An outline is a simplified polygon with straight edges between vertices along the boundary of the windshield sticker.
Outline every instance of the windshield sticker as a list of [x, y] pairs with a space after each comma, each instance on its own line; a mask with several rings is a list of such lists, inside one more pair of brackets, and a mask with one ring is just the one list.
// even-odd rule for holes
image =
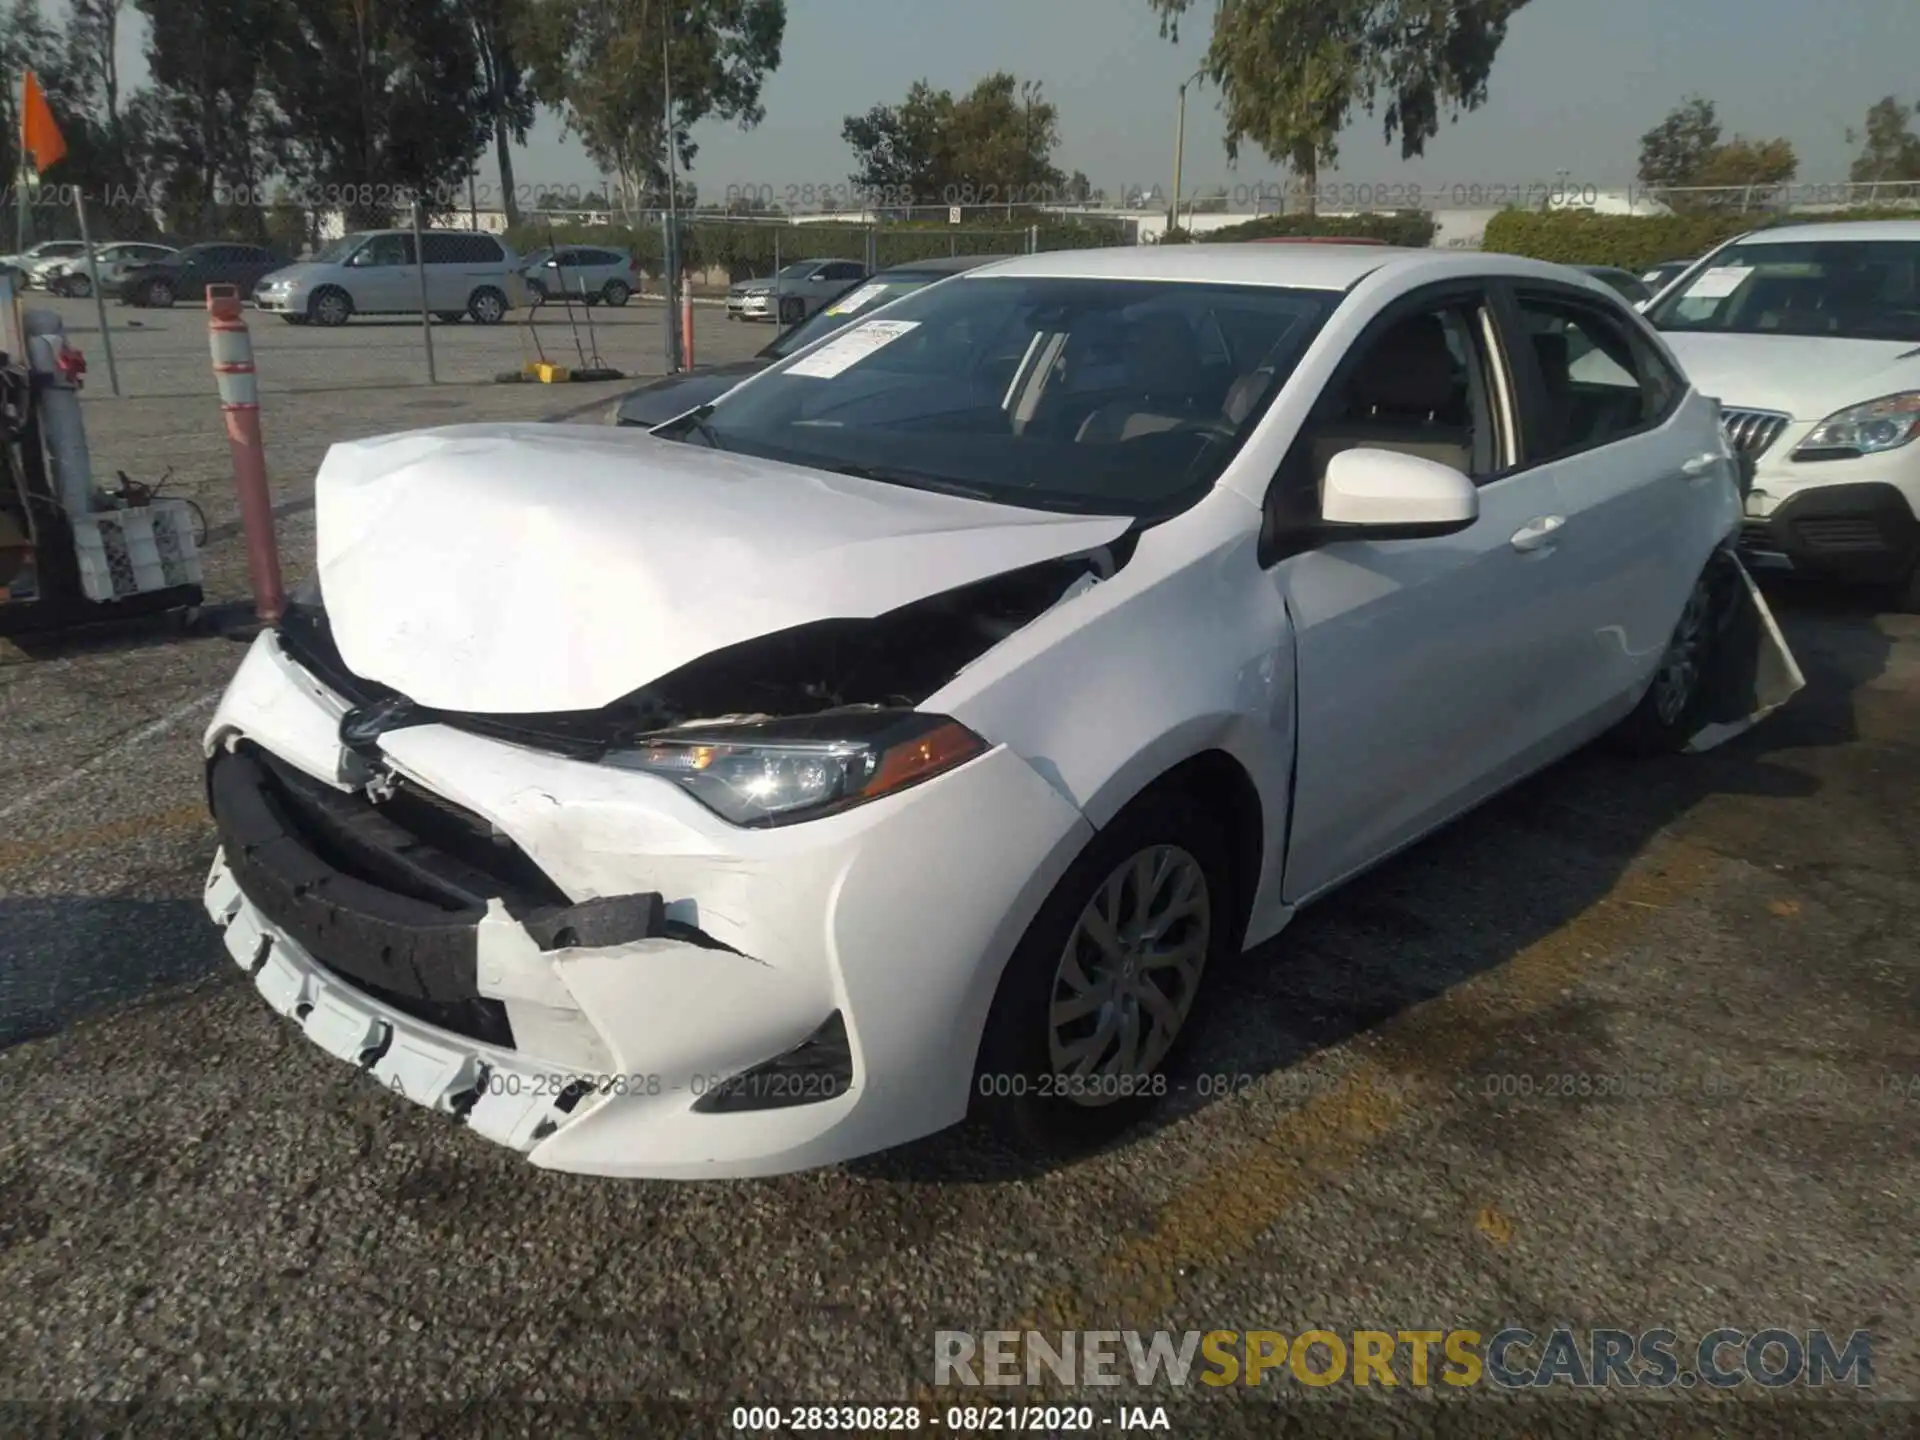
[[867, 322], [841, 334], [787, 368], [785, 374], [815, 378], [833, 378], [860, 361], [918, 327], [919, 321], [874, 321]]
[[830, 306], [826, 312], [829, 316], [851, 314], [867, 305], [883, 294], [888, 287], [884, 284], [871, 284], [862, 287]]
[[1686, 289], [1685, 296], [1689, 299], [1721, 299], [1733, 294], [1752, 273], [1752, 266], [1717, 266], [1708, 269]]

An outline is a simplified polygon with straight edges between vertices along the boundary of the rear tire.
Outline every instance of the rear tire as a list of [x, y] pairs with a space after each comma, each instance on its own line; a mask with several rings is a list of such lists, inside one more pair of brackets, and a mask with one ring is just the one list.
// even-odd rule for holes
[[1018, 1151], [1058, 1158], [1099, 1147], [1145, 1118], [1170, 1089], [1169, 1068], [1196, 1029], [1196, 1005], [1208, 973], [1230, 960], [1242, 938], [1244, 913], [1227, 832], [1187, 788], [1166, 782], [1145, 792], [1092, 839], [1049, 896], [1010, 959], [994, 997], [979, 1052], [971, 1101], [973, 1112]]
[[475, 291], [470, 298], [468, 312], [478, 325], [499, 325], [505, 317], [508, 307], [505, 296], [499, 291], [491, 287], [484, 287]]
[[1707, 693], [1702, 681], [1708, 670], [1721, 612], [1718, 576], [1723, 573], [1718, 565], [1711, 562], [1696, 581], [1650, 686], [1638, 705], [1608, 738], [1615, 749], [1635, 756], [1653, 756], [1680, 752], [1700, 726], [1699, 719]]
[[600, 296], [606, 305], [617, 308], [627, 304], [632, 292], [624, 282], [617, 280], [608, 281]]

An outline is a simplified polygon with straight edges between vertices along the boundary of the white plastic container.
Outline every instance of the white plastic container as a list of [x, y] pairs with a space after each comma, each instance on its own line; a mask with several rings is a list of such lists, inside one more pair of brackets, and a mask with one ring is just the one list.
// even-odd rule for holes
[[176, 586], [202, 583], [202, 571], [192, 531], [192, 513], [183, 502], [158, 498], [145, 506], [97, 512], [73, 518], [76, 554], [83, 592], [89, 600], [102, 603]]

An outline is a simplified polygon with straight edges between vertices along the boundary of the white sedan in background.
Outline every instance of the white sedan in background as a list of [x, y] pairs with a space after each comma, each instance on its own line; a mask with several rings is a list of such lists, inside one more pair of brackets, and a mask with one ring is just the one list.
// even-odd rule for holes
[[[1800, 682], [1729, 546], [1741, 519], [1737, 469], [1712, 402], [1693, 391], [1656, 334], [1607, 287], [1570, 269], [1506, 257], [1348, 246], [1227, 246], [1039, 254], [983, 267], [900, 299], [652, 433], [599, 426], [467, 425], [335, 445], [317, 477], [318, 582], [249, 653], [204, 738], [219, 842], [205, 905], [268, 1004], [372, 1079], [556, 1170], [701, 1178], [789, 1172], [893, 1146], [982, 1113], [1020, 1143], [1067, 1153], [1111, 1138], [1161, 1098], [1211, 970], [1280, 933], [1298, 908], [1535, 770], [1610, 730], [1635, 750], [1672, 750], [1768, 708]], [[1774, 644], [1772, 669], [1728, 667], [1741, 619]]]

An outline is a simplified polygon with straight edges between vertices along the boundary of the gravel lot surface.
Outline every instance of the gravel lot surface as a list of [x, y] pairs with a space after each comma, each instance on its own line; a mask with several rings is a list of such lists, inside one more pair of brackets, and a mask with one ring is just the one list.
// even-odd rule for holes
[[[551, 1176], [406, 1103], [310, 1046], [261, 1002], [223, 952], [196, 899], [212, 849], [194, 743], [240, 647], [152, 630], [0, 652], [0, 1096], [0, 1429], [102, 1432], [148, 1401], [138, 1433], [296, 1423], [315, 1433], [404, 1430], [721, 1435], [734, 1404], [918, 1402], [930, 1421], [948, 1407], [1037, 1397], [931, 1386], [935, 1331], [998, 1329], [1674, 1329], [1686, 1347], [1717, 1327], [1873, 1332], [1872, 1389], [1517, 1400], [1404, 1383], [1392, 1392], [1300, 1386], [1053, 1392], [1115, 1420], [1121, 1405], [1166, 1405], [1173, 1435], [1912, 1434], [1920, 1264], [1920, 1039], [1915, 1030], [1920, 868], [1920, 618], [1874, 614], [1847, 597], [1797, 587], [1774, 595], [1810, 688], [1760, 729], [1707, 756], [1646, 763], [1580, 754], [1307, 912], [1274, 944], [1219, 979], [1212, 1021], [1168, 1116], [1104, 1155], [1044, 1174], [1023, 1170], [965, 1130], [844, 1169], [759, 1182], [680, 1186]], [[331, 439], [453, 420], [540, 416], [618, 394], [618, 388], [399, 384], [418, 329], [369, 325], [323, 336], [270, 323], [260, 332], [270, 459], [291, 573], [311, 551], [310, 474]], [[216, 524], [209, 598], [245, 593], [200, 317], [176, 310], [119, 350], [132, 399], [87, 401], [96, 468], [186, 475]], [[711, 355], [750, 352], [768, 335], [719, 322]], [[638, 304], [614, 318], [643, 352], [652, 318]], [[442, 354], [497, 341], [463, 325]]]

